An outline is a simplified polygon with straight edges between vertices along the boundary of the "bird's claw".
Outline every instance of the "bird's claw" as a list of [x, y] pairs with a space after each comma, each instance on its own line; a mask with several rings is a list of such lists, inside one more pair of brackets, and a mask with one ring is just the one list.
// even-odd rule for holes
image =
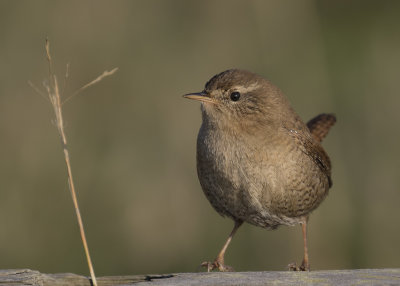
[[305, 263], [304, 260], [300, 266], [297, 266], [297, 264], [295, 262], [288, 265], [289, 271], [310, 271], [310, 265], [307, 263]]
[[233, 267], [229, 266], [219, 262], [217, 260], [213, 262], [205, 262], [201, 263], [200, 267], [204, 267], [207, 268], [207, 272], [210, 272], [214, 270], [215, 269], [217, 269], [222, 272], [234, 272], [234, 271]]

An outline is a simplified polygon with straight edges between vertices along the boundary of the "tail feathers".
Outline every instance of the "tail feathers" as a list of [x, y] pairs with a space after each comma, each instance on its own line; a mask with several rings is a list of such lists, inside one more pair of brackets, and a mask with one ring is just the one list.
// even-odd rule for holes
[[335, 124], [336, 120], [336, 118], [334, 114], [327, 114], [323, 113], [318, 115], [312, 119], [307, 123], [307, 126], [310, 131], [311, 134], [316, 141], [320, 142], [325, 138], [329, 131], [331, 127]]

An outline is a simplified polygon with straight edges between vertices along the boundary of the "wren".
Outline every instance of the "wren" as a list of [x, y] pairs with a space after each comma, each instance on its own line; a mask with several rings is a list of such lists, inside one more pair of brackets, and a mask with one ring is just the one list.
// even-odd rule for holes
[[300, 266], [288, 265], [291, 270], [310, 270], [307, 242], [307, 223], [310, 213], [317, 208], [327, 195], [332, 184], [330, 159], [320, 143], [336, 120], [333, 114], [321, 114], [314, 118], [306, 125], [296, 113], [283, 93], [266, 79], [249, 71], [232, 69], [215, 75], [207, 82], [203, 91], [184, 95], [185, 98], [201, 101], [202, 121], [197, 140], [197, 171], [199, 180], [205, 195], [215, 210], [221, 215], [231, 218], [234, 222], [234, 227], [227, 240], [214, 262], [205, 262], [201, 264], [209, 270], [232, 271], [232, 267], [225, 265], [224, 256], [227, 248], [238, 228], [245, 222], [267, 229], [275, 229], [281, 225], [302, 225], [304, 248], [304, 257]]

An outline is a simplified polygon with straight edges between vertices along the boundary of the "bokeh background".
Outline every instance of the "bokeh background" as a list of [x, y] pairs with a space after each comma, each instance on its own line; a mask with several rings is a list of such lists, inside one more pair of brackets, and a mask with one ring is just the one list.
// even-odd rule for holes
[[[204, 84], [212, 75], [232, 67], [248, 69], [268, 78], [283, 90], [304, 121], [321, 112], [334, 112], [339, 120], [323, 143], [332, 160], [334, 185], [329, 197], [311, 216], [309, 236], [312, 269], [330, 269], [400, 267], [399, 185], [400, 163], [399, 107], [400, 103], [400, 1], [248, 1], [223, 0], [213, 1], [162, 0], [119, 1], [12, 1], [0, 0], [0, 268], [30, 268], [52, 273], [63, 272], [88, 273], [71, 199], [67, 186], [66, 170], [51, 107], [27, 83], [28, 79], [40, 87], [48, 74], [43, 42], [49, 38], [58, 76], [64, 78], [66, 64], [70, 62], [70, 76], [64, 93], [66, 97], [104, 71], [119, 67], [118, 73], [87, 90], [64, 106], [67, 133], [80, 204], [96, 274], [109, 275], [197, 271], [200, 262], [214, 258], [231, 230], [232, 222], [219, 216], [204, 197], [198, 182], [195, 167], [195, 144], [200, 121], [199, 103], [182, 99], [181, 94], [202, 90]], [[285, 270], [288, 263], [302, 260], [302, 241], [300, 227], [282, 227], [272, 232], [245, 224], [238, 232], [227, 253], [226, 262], [237, 270]]]

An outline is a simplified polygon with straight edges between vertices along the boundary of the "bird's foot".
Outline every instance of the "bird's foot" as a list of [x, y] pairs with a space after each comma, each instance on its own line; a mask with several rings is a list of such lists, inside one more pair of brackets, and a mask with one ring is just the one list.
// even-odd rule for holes
[[294, 262], [295, 263], [291, 263], [288, 265], [289, 271], [310, 271], [310, 267], [309, 263], [308, 263], [303, 260], [301, 265], [299, 266]]
[[222, 272], [234, 272], [234, 271], [233, 267], [226, 265], [225, 264], [220, 262], [217, 260], [215, 260], [215, 261], [211, 263], [212, 262], [205, 262], [201, 263], [200, 267], [204, 267], [207, 268], [207, 272], [210, 272], [214, 270], [215, 269], [217, 269]]

